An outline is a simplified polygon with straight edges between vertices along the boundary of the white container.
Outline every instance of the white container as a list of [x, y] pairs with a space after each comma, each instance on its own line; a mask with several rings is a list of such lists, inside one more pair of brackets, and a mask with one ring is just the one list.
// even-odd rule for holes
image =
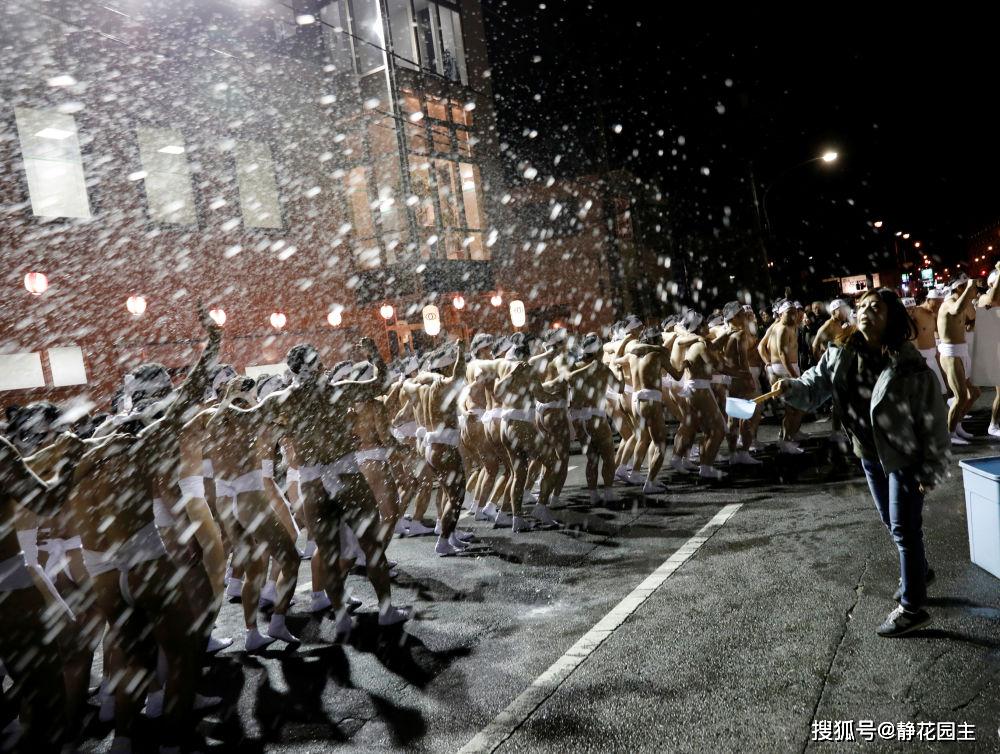
[[1000, 456], [959, 461], [963, 472], [971, 561], [1000, 579]]

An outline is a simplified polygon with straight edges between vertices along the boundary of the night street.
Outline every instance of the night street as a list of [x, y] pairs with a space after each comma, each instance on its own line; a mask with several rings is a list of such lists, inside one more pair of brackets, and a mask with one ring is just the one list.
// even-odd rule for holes
[[812, 18], [778, 6], [739, 8], [580, 0], [3, 0], [0, 16], [0, 754], [622, 753], [1000, 752], [1000, 163], [993, 100], [1000, 74], [995, 25], [986, 14], [873, 8]]

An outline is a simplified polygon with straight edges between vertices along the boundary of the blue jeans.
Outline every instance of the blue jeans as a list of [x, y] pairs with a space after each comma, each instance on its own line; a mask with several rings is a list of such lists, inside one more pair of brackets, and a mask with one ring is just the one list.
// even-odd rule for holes
[[922, 512], [924, 497], [911, 470], [903, 469], [887, 475], [880, 463], [862, 460], [862, 466], [865, 472], [871, 493], [882, 521], [891, 534], [899, 552], [902, 595], [900, 602], [905, 609], [914, 610], [922, 608], [926, 601], [926, 577], [928, 565], [926, 560], [922, 528]]

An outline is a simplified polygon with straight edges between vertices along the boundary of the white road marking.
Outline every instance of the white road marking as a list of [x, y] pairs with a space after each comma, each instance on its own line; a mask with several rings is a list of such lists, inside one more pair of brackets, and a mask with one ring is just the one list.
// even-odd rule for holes
[[727, 505], [610, 611], [513, 701], [485, 728], [460, 750], [459, 754], [478, 754], [496, 751], [566, 680], [598, 647], [622, 625], [629, 616], [633, 613], [722, 526], [742, 507], [741, 502]]

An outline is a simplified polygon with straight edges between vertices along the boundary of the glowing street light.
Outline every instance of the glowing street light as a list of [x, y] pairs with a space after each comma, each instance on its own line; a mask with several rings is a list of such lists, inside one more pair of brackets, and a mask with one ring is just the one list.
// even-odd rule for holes
[[904, 233], [903, 232], [902, 237], [904, 240], [908, 240], [910, 238], [910, 234], [908, 233]]
[[880, 220], [873, 222], [874, 227], [877, 228], [882, 228], [884, 223]]
[[146, 299], [142, 296], [129, 296], [126, 302], [126, 309], [134, 316], [140, 316], [145, 313], [147, 306]]
[[389, 321], [394, 315], [394, 308], [388, 304], [383, 304], [380, 309], [380, 314], [384, 320]]
[[915, 248], [919, 248], [921, 247], [921, 243], [920, 241], [916, 241], [914, 244]]
[[43, 273], [33, 272], [28, 272], [24, 278], [24, 286], [28, 292], [36, 296], [40, 295], [46, 291], [48, 287], [48, 282], [47, 278]]
[[831, 163], [836, 161], [839, 156], [838, 152], [830, 150], [823, 153], [821, 157], [822, 161], [826, 163]]

